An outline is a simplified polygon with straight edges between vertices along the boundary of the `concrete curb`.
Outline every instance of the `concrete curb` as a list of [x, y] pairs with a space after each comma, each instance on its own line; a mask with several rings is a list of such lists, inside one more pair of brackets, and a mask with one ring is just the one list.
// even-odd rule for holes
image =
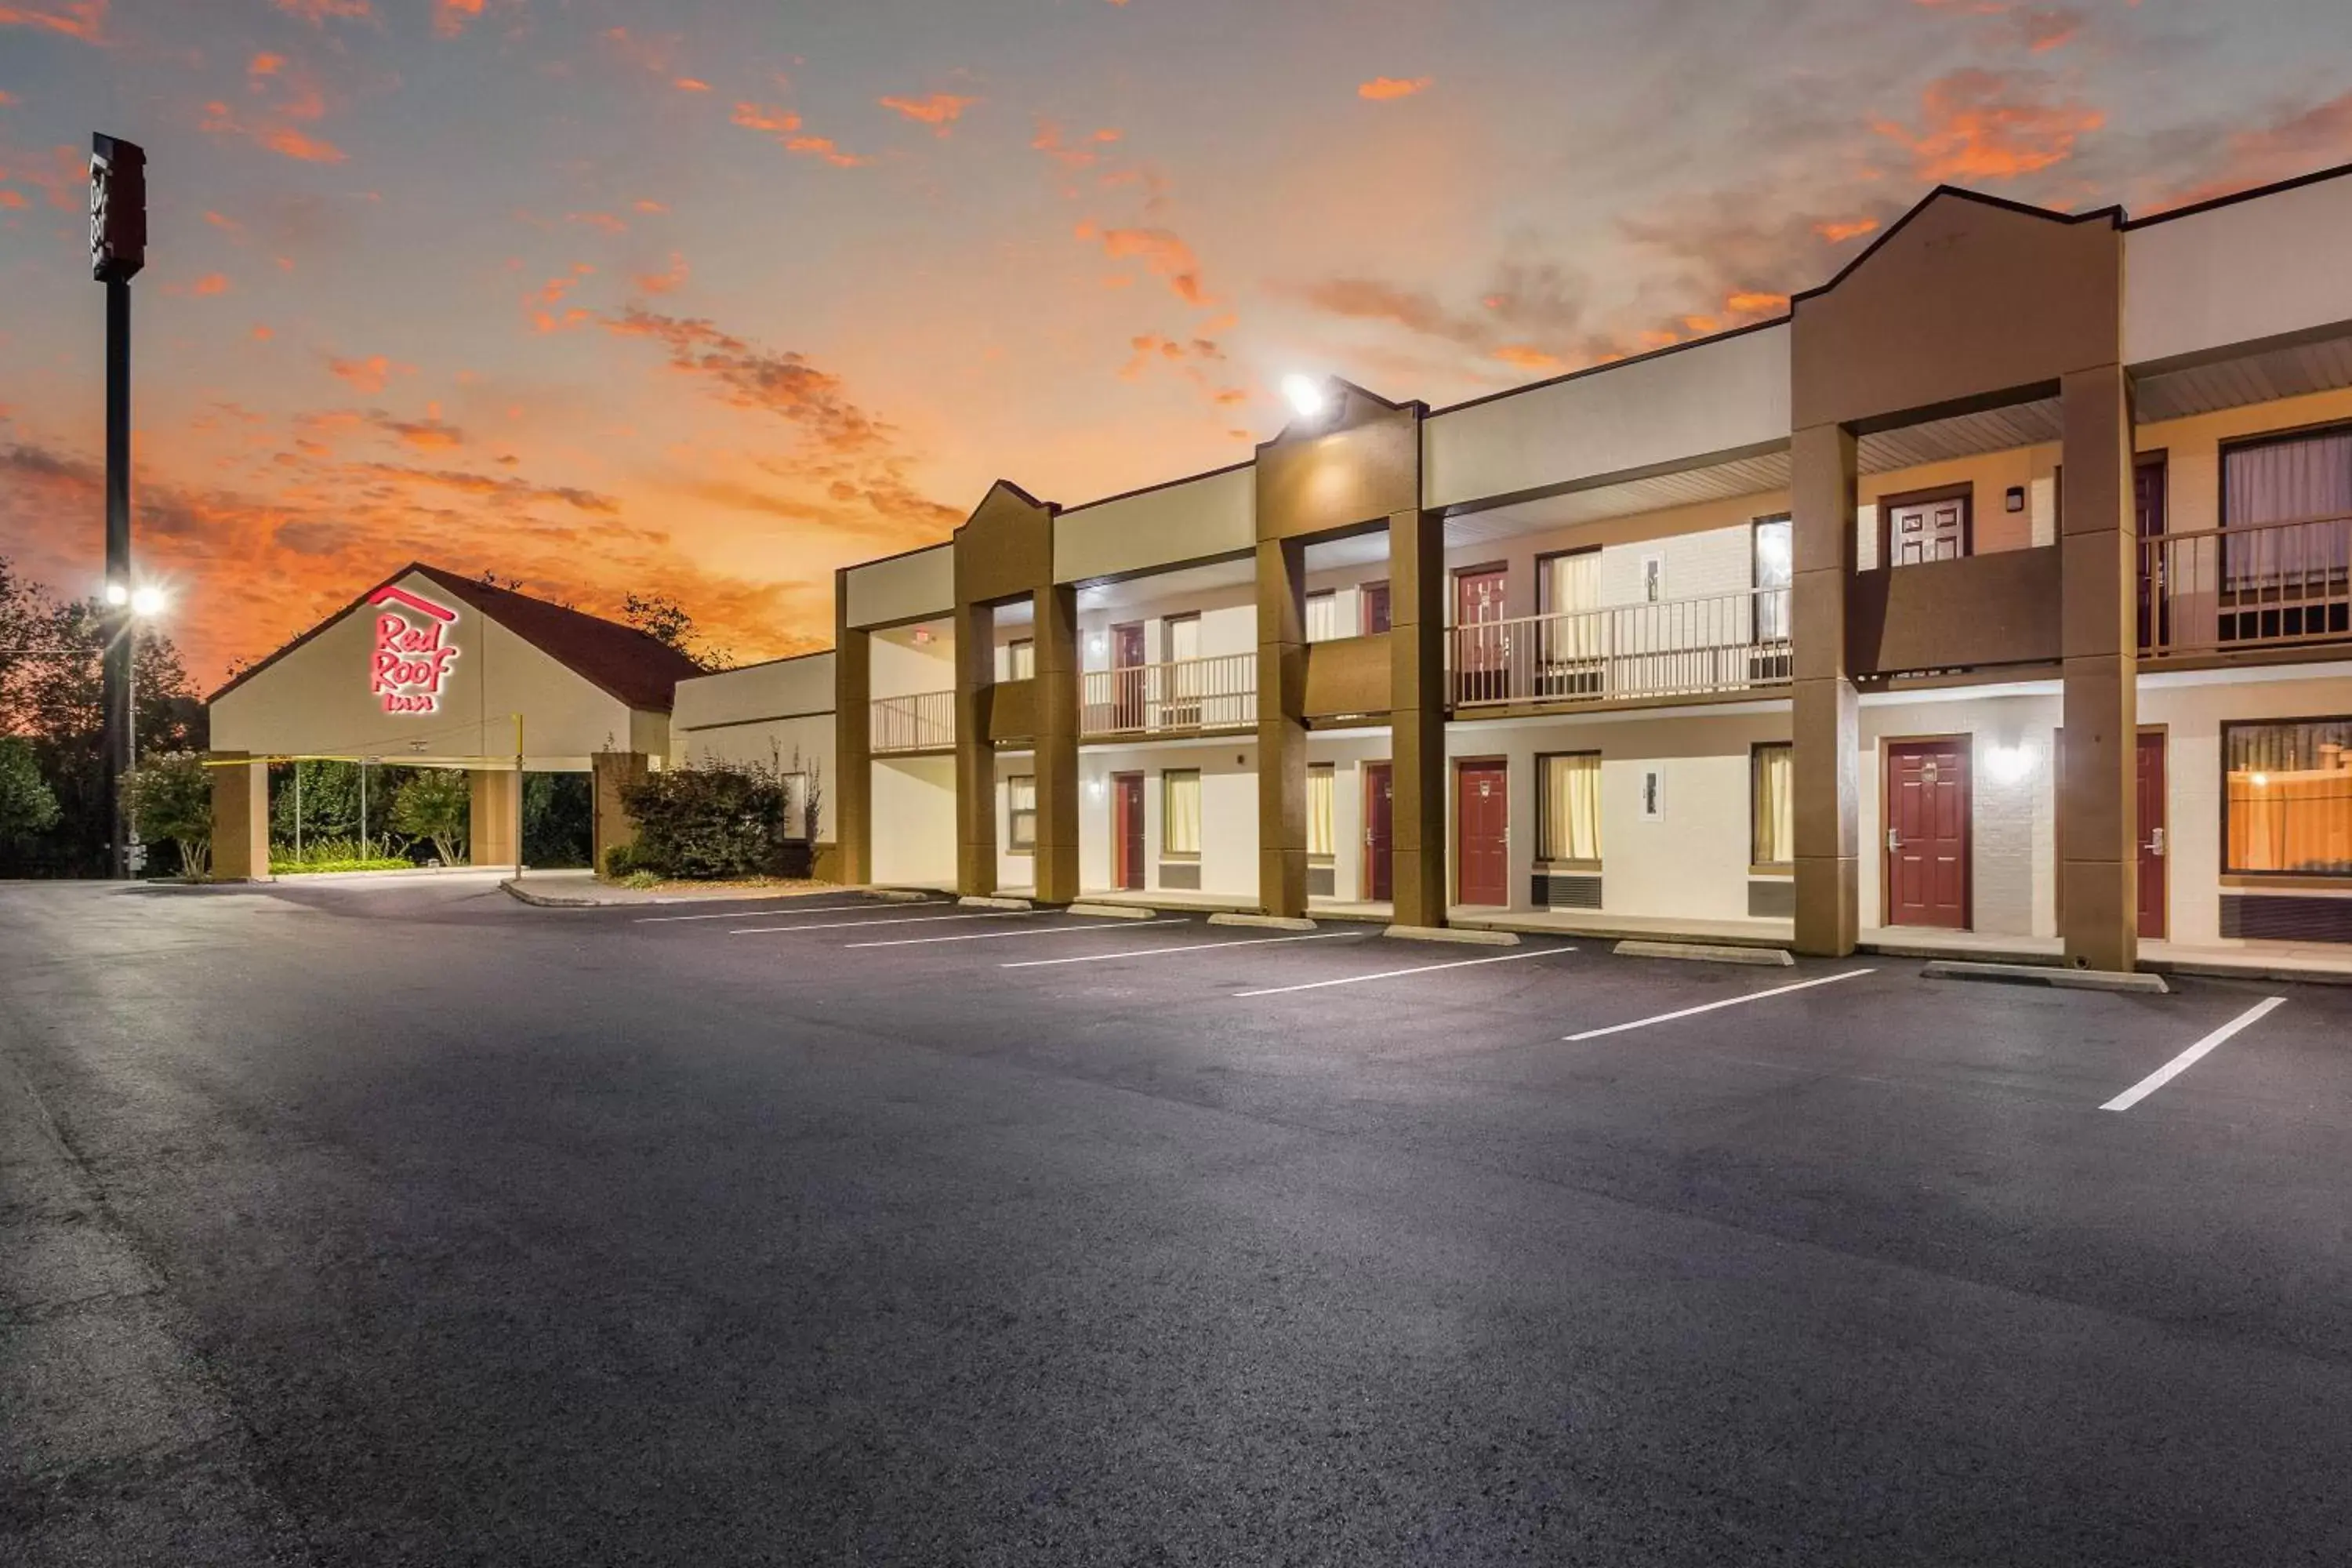
[[2123, 973], [2069, 969], [2047, 965], [1939, 960], [1927, 963], [1921, 973], [1927, 977], [1991, 981], [2040, 984], [2052, 987], [2147, 994], [2169, 994], [2169, 988], [2161, 975], [2146, 973]]
[[1074, 915], [1118, 920], [1148, 920], [1157, 918], [1159, 910], [1136, 906], [1078, 902], [1066, 906], [1065, 913]]
[[1615, 955], [1675, 960], [1699, 961], [1744, 965], [1782, 967], [1793, 966], [1793, 956], [1785, 949], [1684, 942], [1625, 940], [1617, 943], [1612, 951]]
[[1382, 936], [1404, 940], [1490, 946], [1519, 946], [1521, 938], [1516, 932], [1475, 928], [1432, 927], [1391, 924], [1383, 928]]
[[1208, 924], [1222, 926], [1237, 926], [1289, 931], [1311, 931], [1317, 929], [1317, 922], [1311, 919], [1221, 911], [1210, 914]]
[[1031, 899], [968, 895], [960, 898], [957, 901], [961, 907], [1022, 910], [1033, 910], [1035, 906]]
[[883, 888], [869, 888], [862, 889], [842, 889], [845, 891], [861, 890], [877, 900], [898, 903], [932, 902], [940, 896], [935, 893], [919, 889]]
[[[543, 894], [525, 889], [512, 878], [499, 882], [499, 887], [520, 902], [533, 907], [558, 909], [583, 909], [617, 906], [617, 902], [609, 906], [603, 900], [591, 897], [569, 897]], [[634, 901], [649, 903], [650, 900]]]

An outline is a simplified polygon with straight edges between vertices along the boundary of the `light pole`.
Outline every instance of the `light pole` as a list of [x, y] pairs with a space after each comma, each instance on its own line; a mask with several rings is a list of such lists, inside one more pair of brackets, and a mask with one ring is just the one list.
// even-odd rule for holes
[[107, 347], [105, 532], [107, 637], [102, 676], [105, 744], [104, 804], [109, 824], [110, 874], [121, 879], [130, 872], [130, 844], [120, 804], [121, 775], [132, 764], [130, 631], [134, 595], [131, 584], [130, 448], [131, 445], [130, 282], [145, 265], [145, 153], [138, 145], [100, 133], [93, 136], [89, 169], [89, 234], [92, 276], [106, 286]]

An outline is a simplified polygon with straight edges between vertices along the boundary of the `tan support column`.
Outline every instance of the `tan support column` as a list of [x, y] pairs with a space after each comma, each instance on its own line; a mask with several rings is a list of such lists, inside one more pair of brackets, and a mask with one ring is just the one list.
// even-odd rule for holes
[[990, 605], [959, 605], [951, 634], [954, 638], [957, 858], [957, 890], [966, 896], [987, 897], [997, 892], [998, 853], [995, 805], [995, 748], [992, 738], [991, 702], [993, 679], [993, 609]]
[[1307, 867], [1304, 583], [1305, 574], [1303, 540], [1262, 540], [1255, 548], [1259, 633], [1257, 672], [1260, 902], [1265, 913], [1298, 918], [1306, 913]]
[[840, 882], [850, 887], [868, 883], [872, 877], [871, 800], [872, 791], [870, 692], [870, 633], [847, 626], [845, 589], [839, 589], [842, 607], [837, 613], [835, 652], [835, 777], [831, 781]]
[[1035, 863], [1036, 899], [1043, 902], [1065, 903], [1080, 896], [1080, 856], [1078, 752], [1080, 668], [1076, 586], [1054, 584], [1034, 594], [1035, 721], [1034, 770], [1037, 795]]
[[[518, 861], [520, 774], [510, 770], [469, 770], [469, 863], [478, 867], [514, 866]], [[596, 870], [602, 871], [602, 849], [598, 847]]]
[[1444, 530], [1442, 514], [1414, 510], [1393, 515], [1389, 523], [1391, 598], [1392, 839], [1393, 922], [1432, 928], [1445, 923], [1449, 900], [1445, 784], [1444, 616]]
[[217, 881], [269, 881], [269, 809], [267, 763], [240, 761], [250, 755], [241, 752], [215, 752], [210, 758], [222, 763], [210, 769], [212, 810], [211, 877]]
[[1859, 939], [1858, 852], [1859, 792], [1858, 709], [1846, 638], [1846, 595], [1856, 559], [1857, 452], [1854, 434], [1836, 424], [1796, 431], [1792, 446], [1792, 626], [1795, 944], [1799, 951], [1822, 957], [1853, 953]]
[[636, 823], [627, 811], [622, 794], [626, 785], [644, 781], [650, 772], [647, 755], [639, 752], [599, 752], [592, 755], [593, 784], [593, 858], [595, 870], [602, 875], [609, 849], [618, 845], [635, 843], [637, 836]]
[[2136, 553], [2133, 490], [2134, 431], [2127, 377], [2118, 364], [2068, 374], [2063, 380], [2063, 491], [2060, 509], [2063, 585], [2063, 750], [2058, 794], [2058, 832], [2063, 849], [2061, 932], [2065, 962], [2070, 967], [2127, 972], [2137, 966], [2137, 710]]

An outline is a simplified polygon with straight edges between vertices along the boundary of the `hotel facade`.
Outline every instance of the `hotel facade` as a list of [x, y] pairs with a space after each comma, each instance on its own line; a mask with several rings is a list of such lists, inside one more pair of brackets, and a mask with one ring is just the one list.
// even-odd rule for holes
[[[2137, 221], [2116, 210], [2068, 216], [1940, 188], [1781, 319], [1437, 411], [1341, 383], [1244, 464], [1066, 508], [999, 481], [949, 542], [842, 570], [833, 652], [676, 682], [670, 702], [562, 745], [564, 764], [610, 771], [792, 753], [824, 780], [824, 866], [841, 879], [1062, 901], [1105, 896], [1261, 912], [1734, 938], [1837, 955], [1864, 945], [2017, 951], [2118, 971], [2155, 951], [2318, 949], [2352, 957], [2352, 170]], [[266, 720], [277, 699], [223, 695], [215, 744], [252, 756], [320, 749]], [[228, 769], [222, 785], [233, 822], [258, 770]]]

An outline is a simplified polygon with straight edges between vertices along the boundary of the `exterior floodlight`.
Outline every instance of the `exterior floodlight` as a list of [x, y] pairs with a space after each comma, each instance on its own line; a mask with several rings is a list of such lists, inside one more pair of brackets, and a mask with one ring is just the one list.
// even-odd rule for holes
[[141, 618], [153, 617], [163, 613], [169, 602], [163, 589], [152, 586], [142, 586], [131, 592], [129, 601], [132, 615]]
[[129, 603], [131, 597], [130, 591], [119, 582], [110, 582], [104, 586], [103, 595], [105, 602], [109, 606], [121, 607]]
[[1329, 399], [1326, 386], [1318, 378], [1295, 373], [1285, 377], [1282, 383], [1283, 394], [1296, 414], [1303, 419], [1314, 419], [1322, 416], [1328, 406]]

